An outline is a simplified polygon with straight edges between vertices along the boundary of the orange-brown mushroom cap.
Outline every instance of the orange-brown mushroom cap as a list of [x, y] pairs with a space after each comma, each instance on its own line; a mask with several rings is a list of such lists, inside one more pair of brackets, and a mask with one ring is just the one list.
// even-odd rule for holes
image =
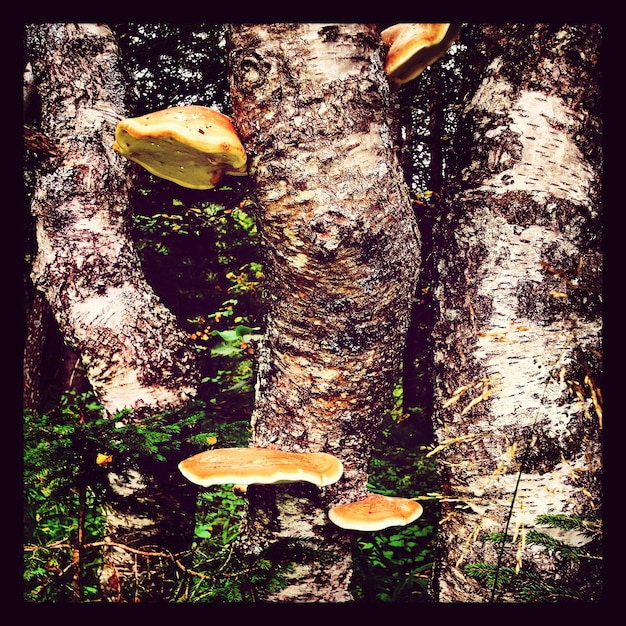
[[215, 187], [224, 174], [241, 176], [246, 174], [246, 153], [230, 118], [216, 110], [201, 106], [178, 106], [121, 121], [117, 124], [113, 149], [121, 155], [141, 165], [152, 174], [192, 189], [209, 189]]
[[329, 510], [328, 514], [331, 521], [336, 525], [344, 529], [362, 531], [377, 531], [392, 526], [401, 526], [409, 524], [419, 518], [423, 511], [422, 506], [414, 500], [405, 498], [385, 496], [380, 494], [369, 493], [364, 499], [350, 503], [337, 505]]
[[205, 487], [218, 484], [231, 483], [239, 485], [262, 484], [270, 484], [301, 481], [313, 483], [319, 487], [327, 486], [337, 481], [342, 476], [343, 468], [341, 461], [332, 455], [320, 452], [314, 453], [302, 453], [260, 448], [223, 448], [203, 452], [182, 461], [178, 466], [180, 471], [189, 481]]
[[385, 71], [393, 88], [397, 88], [415, 78], [428, 66], [432, 64], [444, 55], [458, 36], [460, 29], [460, 24], [448, 24], [418, 23], [416, 24], [396, 24], [382, 31], [381, 38], [389, 46], [386, 58]]

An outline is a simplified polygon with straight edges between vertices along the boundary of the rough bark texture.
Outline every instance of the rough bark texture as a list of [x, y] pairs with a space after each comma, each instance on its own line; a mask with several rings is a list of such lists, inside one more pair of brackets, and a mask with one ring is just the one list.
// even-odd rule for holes
[[40, 385], [42, 358], [42, 351], [49, 324], [49, 307], [41, 292], [35, 292], [33, 301], [27, 315], [27, 334], [24, 348], [23, 371], [23, 408], [35, 412], [39, 410], [41, 397], [40, 390]]
[[[195, 393], [197, 379], [192, 348], [171, 312], [163, 305], [146, 282], [130, 236], [127, 163], [112, 150], [115, 122], [126, 115], [117, 46], [109, 28], [99, 24], [40, 24], [26, 27], [27, 49], [41, 104], [41, 132], [54, 143], [54, 154], [41, 163], [31, 208], [36, 221], [37, 254], [32, 269], [33, 285], [45, 295], [67, 344], [79, 353], [95, 394], [111, 416], [124, 407], [132, 409], [134, 419], [142, 413], [176, 409], [185, 405]], [[146, 468], [138, 467], [133, 482], [116, 485], [121, 500], [108, 518], [111, 539], [137, 547], [158, 542], [174, 550], [188, 540], [193, 527], [193, 490], [177, 475], [175, 463], [161, 468], [162, 476], [151, 476]], [[112, 556], [106, 573], [112, 596], [122, 598], [120, 583], [138, 566], [121, 552]], [[173, 488], [174, 502], [162, 495]]]
[[32, 278], [36, 288], [43, 292], [68, 343], [80, 352], [92, 386], [107, 410], [112, 414], [121, 409], [176, 405], [194, 395], [193, 354], [183, 333], [177, 326], [174, 318], [146, 283], [129, 235], [128, 178], [126, 162], [116, 156], [111, 147], [115, 121], [125, 116], [124, 95], [115, 43], [109, 30], [97, 25], [39, 25], [27, 29], [30, 56], [42, 106], [42, 133], [55, 141], [61, 154], [42, 167], [31, 207], [36, 218], [38, 252], [32, 269]]
[[304, 487], [251, 488], [245, 533], [250, 549], [262, 550], [268, 544], [303, 545], [319, 552], [312, 558], [302, 558], [285, 589], [266, 598], [281, 601], [341, 601], [350, 599], [349, 533], [331, 526], [326, 514], [331, 506], [365, 497], [370, 452], [399, 374], [399, 367], [418, 267], [419, 239], [407, 189], [394, 152], [389, 126], [389, 90], [383, 70], [383, 51], [377, 28], [365, 25], [274, 24], [231, 27], [230, 32], [231, 93], [236, 124], [250, 158], [250, 174], [255, 180], [259, 227], [263, 243], [267, 300], [266, 332], [261, 352], [255, 408], [252, 419], [252, 445], [298, 451], [323, 451], [337, 456], [344, 463], [344, 476], [337, 484], [322, 490]]
[[[510, 25], [501, 27], [482, 27], [478, 39], [468, 38], [470, 66], [476, 71], [466, 79], [476, 86], [465, 108], [456, 144], [457, 162], [453, 164], [446, 191], [447, 205], [436, 224], [434, 240], [438, 251], [436, 298], [439, 308], [434, 335], [437, 455], [443, 500], [437, 569], [434, 584], [436, 600], [478, 602], [491, 599], [491, 591], [463, 571], [467, 563], [497, 563], [499, 546], [485, 541], [485, 533], [504, 531], [510, 513], [508, 532], [523, 537], [531, 529], [552, 533], [536, 521], [540, 514], [566, 514], [588, 518], [600, 516], [601, 500], [601, 208], [600, 185], [601, 159], [598, 66], [599, 26]], [[592, 572], [575, 567], [570, 570], [543, 549], [531, 545], [520, 551], [510, 542], [500, 564], [510, 567], [520, 566], [552, 583], [577, 586], [584, 595], [586, 586], [597, 583]], [[520, 601], [515, 592], [495, 595], [497, 601]], [[565, 538], [583, 546], [590, 538], [579, 535]]]

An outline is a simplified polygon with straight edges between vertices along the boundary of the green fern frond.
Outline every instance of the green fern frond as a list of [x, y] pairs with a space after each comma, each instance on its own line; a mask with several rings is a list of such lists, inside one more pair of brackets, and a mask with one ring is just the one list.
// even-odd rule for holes
[[486, 563], [472, 563], [466, 565], [464, 568], [465, 573], [473, 577], [484, 581], [487, 587], [493, 588], [495, 584], [499, 588], [509, 584], [515, 575], [514, 569], [507, 567], [500, 567], [499, 571], [496, 564]]
[[557, 586], [544, 581], [538, 576], [523, 569], [518, 572], [513, 568], [506, 566], [502, 566], [498, 569], [497, 565], [484, 563], [467, 564], [464, 569], [465, 573], [472, 577], [483, 581], [486, 587], [490, 589], [496, 588], [500, 590], [505, 589], [512, 592], [517, 591], [521, 600], [525, 602], [556, 602], [570, 600], [582, 601], [586, 599], [578, 592], [566, 586]]

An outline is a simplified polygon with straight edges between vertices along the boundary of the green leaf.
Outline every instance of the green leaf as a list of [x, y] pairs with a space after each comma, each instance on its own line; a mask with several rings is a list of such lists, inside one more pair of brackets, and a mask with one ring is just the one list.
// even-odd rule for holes
[[258, 327], [251, 327], [243, 325], [237, 325], [234, 330], [237, 337], [243, 337], [253, 335], [254, 331], [258, 331], [261, 329]]
[[211, 532], [210, 527], [204, 526], [200, 526], [196, 528], [194, 533], [196, 537], [201, 538], [210, 538], [212, 533]]
[[238, 346], [229, 345], [225, 343], [222, 343], [212, 348], [210, 352], [212, 356], [219, 356], [232, 357], [237, 355], [241, 353], [243, 349]]
[[227, 331], [212, 330], [209, 335], [218, 336], [224, 341], [227, 342], [231, 342], [235, 341], [239, 339], [236, 330], [225, 330]]

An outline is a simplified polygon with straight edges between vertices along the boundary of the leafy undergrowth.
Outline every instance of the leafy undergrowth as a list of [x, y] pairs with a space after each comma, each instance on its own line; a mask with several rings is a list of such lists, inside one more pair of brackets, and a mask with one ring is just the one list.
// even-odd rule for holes
[[[370, 468], [370, 490], [377, 493], [419, 499], [425, 511], [416, 522], [404, 527], [394, 527], [375, 533], [354, 533], [354, 554], [355, 568], [351, 590], [356, 602], [426, 602], [434, 551], [435, 536], [439, 513], [438, 502], [425, 495], [437, 491], [433, 459], [425, 456], [428, 450], [414, 441], [415, 433], [408, 423], [391, 421], [378, 442]], [[273, 563], [263, 558], [243, 562], [237, 558], [232, 548], [239, 529], [239, 522], [246, 500], [228, 485], [200, 491], [192, 568], [197, 575], [181, 591], [177, 601], [194, 602], [255, 602], [257, 589], [280, 584], [279, 572]], [[205, 425], [217, 447], [246, 446], [250, 434], [248, 422], [210, 422]]]
[[395, 496], [418, 499], [425, 510], [416, 521], [404, 527], [393, 527], [374, 533], [359, 533], [355, 535], [355, 561], [356, 565], [352, 592], [357, 601], [374, 602], [426, 602], [434, 555], [436, 531], [439, 515], [439, 504], [425, 494], [437, 492], [434, 459], [425, 457], [427, 450], [422, 445], [411, 444], [414, 434], [410, 425], [404, 422], [393, 424], [382, 433], [370, 465], [369, 491], [389, 496]]
[[[101, 407], [90, 398], [70, 396], [61, 407], [43, 415], [27, 415], [25, 426], [25, 541], [24, 598], [31, 602], [97, 602], [101, 600], [98, 577], [101, 562], [98, 547], [103, 539], [104, 511], [108, 497], [106, 471], [124, 451], [105, 446], [103, 441], [123, 445], [109, 432], [113, 422], [98, 416]], [[264, 556], [244, 559], [233, 550], [245, 504], [244, 496], [228, 484], [199, 492], [194, 541], [187, 551], [174, 555], [165, 552], [152, 555], [162, 563], [159, 575], [170, 592], [164, 600], [171, 602], [253, 602], [258, 599], [258, 590], [280, 585], [280, 572], [277, 565]], [[412, 524], [375, 533], [354, 533], [355, 570], [352, 591], [356, 601], [424, 602], [427, 598], [426, 593], [432, 561], [434, 538], [438, 512], [436, 503], [424, 498], [424, 514]], [[411, 444], [411, 428], [393, 421], [380, 438], [371, 467], [371, 490], [383, 494], [417, 498], [434, 490], [434, 469], [421, 446]], [[249, 421], [220, 419], [210, 410], [203, 413], [205, 421], [196, 442], [221, 447], [246, 447], [250, 434]], [[159, 429], [138, 430], [124, 445], [147, 451], [179, 439], [181, 424], [171, 424]], [[142, 597], [143, 583], [138, 579], [135, 595]]]
[[[172, 601], [179, 602], [255, 602], [257, 588], [271, 585], [274, 572], [273, 563], [263, 558], [245, 560], [233, 550], [238, 535], [240, 523], [245, 506], [245, 497], [231, 485], [217, 485], [207, 489], [201, 489], [199, 493], [194, 542], [185, 560], [189, 565], [190, 576], [186, 576]], [[250, 436], [250, 427], [248, 421], [228, 421], [208, 418], [203, 428], [209, 443], [218, 447], [246, 447]]]
[[[498, 545], [501, 551], [506, 547], [516, 546], [515, 564], [469, 563], [464, 568], [467, 574], [480, 581], [492, 591], [492, 601], [507, 595], [520, 598], [524, 602], [598, 602], [602, 595], [602, 520], [597, 518], [584, 519], [577, 516], [544, 514], [536, 518], [537, 526], [545, 528], [546, 532], [533, 529], [512, 535], [501, 533], [486, 533], [484, 541]], [[534, 562], [522, 558], [524, 546], [532, 546], [552, 555], [559, 574], [546, 576], [547, 571], [538, 569]], [[566, 541], [567, 533], [573, 531], [577, 534], [568, 538], [578, 540], [585, 538], [584, 544], [578, 546]], [[557, 538], [547, 531], [563, 532], [563, 539]]]

